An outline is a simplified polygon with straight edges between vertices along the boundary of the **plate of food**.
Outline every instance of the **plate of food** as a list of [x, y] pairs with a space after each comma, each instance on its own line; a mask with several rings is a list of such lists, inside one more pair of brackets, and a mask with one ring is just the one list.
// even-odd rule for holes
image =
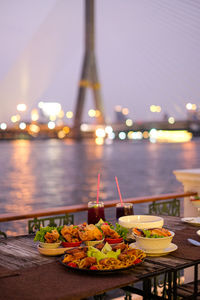
[[38, 243], [37, 248], [40, 254], [48, 256], [56, 256], [63, 255], [68, 248], [63, 247], [51, 248], [47, 248], [41, 247]]
[[145, 250], [139, 247], [138, 246], [136, 243], [132, 243], [129, 245], [131, 249], [132, 247], [133, 249], [138, 248], [142, 250], [146, 253], [147, 256], [163, 256], [168, 254], [178, 249], [178, 246], [176, 244], [172, 243], [169, 244], [168, 247], [167, 247], [163, 249], [149, 249]]
[[38, 250], [41, 254], [46, 255], [59, 255], [63, 254], [66, 249], [71, 248], [78, 247], [82, 244], [87, 244], [88, 246], [92, 246], [99, 243], [103, 242], [104, 238], [102, 231], [98, 229], [95, 225], [91, 224], [84, 223], [77, 225], [66, 225], [55, 227], [48, 226], [40, 228], [36, 233], [34, 240], [34, 242], [38, 242]]
[[184, 217], [186, 218], [182, 218], [181, 221], [192, 225], [195, 226], [200, 226], [200, 217]]
[[125, 242], [123, 241], [127, 238], [127, 234], [129, 233], [129, 230], [128, 229], [121, 226], [120, 224], [116, 223], [115, 228], [111, 223], [100, 220], [96, 225], [103, 234], [104, 237], [106, 242], [107, 242], [110, 244], [115, 244]]
[[130, 248], [127, 244], [119, 244], [112, 247], [109, 243], [104, 243], [93, 246], [87, 246], [70, 249], [66, 250], [65, 254], [59, 259], [60, 263], [66, 268], [74, 271], [92, 273], [100, 274], [105, 273], [116, 272], [126, 270], [134, 267], [139, 264], [143, 262], [146, 255], [142, 250], [138, 249], [134, 249]]
[[138, 247], [143, 249], [144, 251], [159, 250], [161, 251], [169, 246], [175, 234], [175, 233], [164, 228], [160, 228], [144, 229], [134, 228], [133, 230], [133, 234], [135, 238], [136, 242], [136, 245], [138, 245]]
[[60, 235], [57, 229], [57, 227], [45, 226], [47, 227], [41, 227], [37, 232], [34, 239], [34, 242], [39, 242], [39, 244], [40, 248], [53, 249], [55, 249], [59, 247], [61, 243], [60, 239]]

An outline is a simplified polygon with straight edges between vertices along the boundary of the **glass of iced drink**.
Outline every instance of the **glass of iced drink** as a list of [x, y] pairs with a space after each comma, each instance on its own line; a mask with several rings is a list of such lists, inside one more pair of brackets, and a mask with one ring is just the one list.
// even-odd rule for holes
[[101, 219], [105, 220], [104, 209], [104, 203], [102, 201], [96, 202], [98, 201], [91, 201], [89, 202], [88, 203], [88, 224], [96, 224]]
[[131, 203], [117, 203], [116, 206], [116, 218], [117, 220], [121, 217], [123, 216], [132, 215], [134, 214], [133, 209], [133, 204]]

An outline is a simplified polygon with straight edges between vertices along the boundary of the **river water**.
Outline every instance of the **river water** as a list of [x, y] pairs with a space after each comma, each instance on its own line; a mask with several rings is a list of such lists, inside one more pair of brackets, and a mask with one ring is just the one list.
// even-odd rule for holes
[[[200, 139], [198, 138], [186, 143], [162, 144], [156, 143], [154, 144], [147, 141], [116, 141], [109, 145], [96, 145], [92, 140], [85, 140], [81, 142], [77, 142], [69, 140], [41, 140], [29, 141], [25, 140], [7, 141], [1, 141], [0, 146], [0, 213], [24, 213], [31, 210], [62, 206], [81, 203], [86, 203], [90, 200], [96, 200], [97, 180], [97, 174], [101, 173], [100, 192], [100, 200], [109, 200], [118, 198], [117, 190], [114, 177], [117, 176], [123, 198], [133, 197], [183, 191], [181, 184], [177, 182], [172, 170], [181, 169], [200, 168]], [[8, 233], [16, 232], [23, 233], [22, 226], [15, 224], [15, 222], [11, 222], [0, 225]], [[147, 210], [147, 203], [134, 208], [136, 213], [145, 213]]]

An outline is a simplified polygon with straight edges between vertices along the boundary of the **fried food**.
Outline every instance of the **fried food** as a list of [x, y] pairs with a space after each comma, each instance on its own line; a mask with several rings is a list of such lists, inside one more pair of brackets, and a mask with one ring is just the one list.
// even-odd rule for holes
[[87, 257], [83, 259], [82, 259], [79, 265], [79, 268], [88, 268], [97, 263], [97, 261], [95, 257]]
[[102, 233], [95, 225], [91, 224], [87, 225], [86, 225], [81, 228], [79, 227], [78, 233], [80, 238], [80, 240], [84, 241], [101, 240], [103, 237]]
[[78, 227], [73, 225], [68, 225], [70, 226], [64, 225], [61, 231], [61, 235], [64, 237], [67, 242], [78, 242], [80, 241]]
[[[145, 254], [142, 250], [130, 248], [127, 244], [120, 251], [121, 252], [117, 257], [117, 258], [110, 257], [108, 256], [99, 260], [96, 257], [92, 256], [88, 256], [90, 247], [79, 247], [75, 249], [71, 249], [67, 250], [63, 260], [63, 264], [64, 263], [68, 265], [71, 266], [72, 263], [75, 264], [75, 268], [83, 269], [100, 270], [104, 271], [105, 270], [114, 270], [121, 269], [133, 266], [133, 265], [142, 261], [146, 255]], [[120, 250], [118, 249], [114, 249], [118, 252]]]
[[156, 234], [160, 236], [166, 236], [164, 237], [171, 236], [171, 234], [167, 229], [161, 228], [155, 228], [157, 229], [152, 229], [151, 232], [152, 234]]
[[50, 231], [52, 232], [47, 232], [44, 237], [47, 243], [53, 243], [58, 242], [59, 236], [60, 236], [57, 230], [56, 229], [54, 230]]
[[168, 230], [164, 228], [154, 228], [146, 230], [138, 229], [139, 228], [134, 228], [133, 231], [134, 234], [138, 236], [147, 237], [151, 238], [152, 237], [164, 237], [171, 236], [171, 232]]
[[121, 252], [127, 248], [128, 246], [128, 245], [124, 243], [119, 243], [121, 244], [117, 244], [113, 246], [112, 245], [112, 250], [115, 251], [117, 251], [119, 248], [121, 251]]
[[108, 225], [105, 225], [105, 224], [101, 226], [101, 230], [102, 230], [104, 235], [105, 235], [106, 238], [111, 238], [115, 239], [120, 238], [120, 236], [115, 230], [111, 229], [112, 228]]
[[87, 257], [87, 249], [79, 247], [79, 248], [70, 249], [65, 252], [66, 253], [63, 261], [64, 263], [75, 262], [76, 262], [76, 263], [82, 259]]

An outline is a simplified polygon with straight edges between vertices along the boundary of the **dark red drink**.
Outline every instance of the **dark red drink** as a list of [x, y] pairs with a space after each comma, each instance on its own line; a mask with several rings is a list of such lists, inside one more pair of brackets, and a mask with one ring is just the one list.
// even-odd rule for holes
[[117, 221], [120, 217], [124, 216], [131, 215], [135, 214], [133, 212], [133, 204], [131, 203], [122, 203], [124, 204], [118, 203], [116, 206], [116, 217]]
[[117, 221], [120, 217], [124, 216], [124, 207], [122, 206], [118, 206], [120, 207], [116, 207], [116, 217]]
[[98, 202], [100, 203], [94, 202], [89, 202], [88, 205], [88, 224], [94, 224], [99, 223], [97, 222], [101, 219], [105, 220], [104, 210], [104, 206], [103, 202]]

